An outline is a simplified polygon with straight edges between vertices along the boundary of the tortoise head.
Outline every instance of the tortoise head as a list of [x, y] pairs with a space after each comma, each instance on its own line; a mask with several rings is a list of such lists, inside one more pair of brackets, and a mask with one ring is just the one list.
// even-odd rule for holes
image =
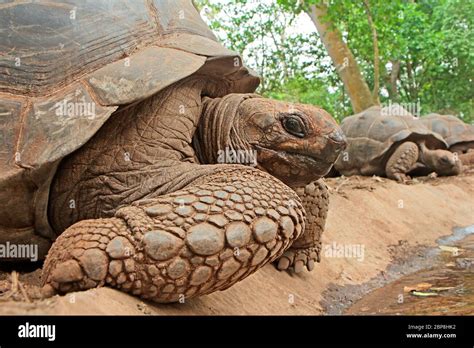
[[441, 176], [447, 176], [460, 174], [462, 170], [462, 164], [459, 159], [457, 154], [447, 150], [439, 149], [433, 149], [435, 150], [428, 149], [424, 143], [421, 143], [420, 146], [421, 154], [423, 163], [431, 169]]
[[271, 174], [290, 186], [300, 186], [320, 178], [328, 173], [341, 152], [346, 146], [346, 140], [344, 134], [335, 121], [326, 111], [316, 106], [299, 104], [293, 104], [259, 97], [261, 98], [248, 98], [241, 103], [238, 110], [237, 129], [242, 139], [250, 145], [257, 155], [257, 167]]

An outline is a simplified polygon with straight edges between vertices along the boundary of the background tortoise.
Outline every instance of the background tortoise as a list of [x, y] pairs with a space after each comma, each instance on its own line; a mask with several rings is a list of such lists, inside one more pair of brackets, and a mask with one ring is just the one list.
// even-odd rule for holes
[[425, 169], [430, 172], [434, 171], [440, 175], [451, 175], [460, 173], [461, 166], [451, 152], [445, 150], [447, 145], [440, 135], [429, 130], [407, 111], [395, 104], [390, 107], [382, 108], [378, 106], [372, 107], [358, 114], [345, 118], [341, 124], [342, 129], [348, 140], [348, 146], [336, 162], [335, 169], [343, 175], [373, 175], [386, 176], [394, 180], [403, 181], [407, 180], [407, 173], [416, 169]]
[[[312, 181], [326, 174], [346, 142], [334, 120], [320, 108], [268, 100], [253, 94], [234, 94], [253, 92], [260, 80], [241, 65], [240, 57], [219, 44], [190, 1], [113, 1], [96, 2], [20, 3], [1, 5], [0, 14], [2, 32], [0, 68], [0, 133], [2, 138], [0, 184], [0, 242], [37, 244], [43, 257], [52, 241], [60, 234], [49, 251], [43, 270], [44, 293], [48, 295], [106, 285], [161, 302], [176, 301], [183, 296], [188, 298], [228, 287], [285, 253], [279, 262], [279, 269], [313, 267], [327, 211], [328, 197], [324, 184]], [[230, 150], [255, 151], [259, 170], [248, 166], [215, 163], [217, 151]], [[294, 187], [302, 198], [286, 185], [275, 177]]]
[[420, 118], [420, 121], [429, 129], [441, 135], [448, 145], [450, 151], [457, 154], [463, 164], [474, 164], [474, 126], [463, 122], [463, 121], [456, 117], [451, 115], [443, 115], [432, 113]]

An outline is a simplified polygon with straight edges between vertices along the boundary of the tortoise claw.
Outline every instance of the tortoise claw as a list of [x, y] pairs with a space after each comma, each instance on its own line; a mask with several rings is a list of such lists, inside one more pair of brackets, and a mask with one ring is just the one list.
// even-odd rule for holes
[[314, 269], [315, 263], [313, 259], [309, 259], [311, 260], [308, 260], [307, 267], [308, 271], [312, 271]]
[[295, 262], [294, 269], [295, 273], [300, 273], [302, 272], [305, 265], [303, 261], [301, 260], [299, 260]]
[[289, 268], [290, 264], [290, 260], [287, 258], [282, 256], [280, 259], [279, 259], [277, 268], [280, 270], [285, 270]]
[[311, 247], [309, 248], [290, 248], [279, 258], [277, 267], [280, 271], [293, 269], [294, 273], [299, 273], [303, 272], [305, 266], [308, 271], [312, 271], [315, 266], [315, 261], [318, 262], [318, 254], [315, 247]]
[[54, 288], [54, 287], [49, 284], [45, 284], [41, 289], [41, 297], [44, 299], [49, 298], [57, 294], [57, 292]]

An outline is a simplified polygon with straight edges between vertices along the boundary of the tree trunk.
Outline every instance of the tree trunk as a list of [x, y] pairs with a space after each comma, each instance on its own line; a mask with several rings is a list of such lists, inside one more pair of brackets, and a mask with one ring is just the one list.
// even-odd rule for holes
[[380, 73], [379, 64], [380, 64], [379, 60], [379, 56], [378, 41], [376, 28], [372, 18], [369, 2], [368, 0], [364, 0], [364, 5], [366, 12], [369, 25], [372, 32], [373, 41], [374, 59], [374, 82], [372, 94], [374, 102], [380, 105], [379, 92], [379, 85]]
[[315, 26], [328, 53], [331, 58], [344, 85], [351, 102], [354, 112], [358, 113], [376, 104], [373, 99], [372, 95], [368, 86], [361, 73], [357, 63], [352, 53], [349, 48], [343, 40], [340, 32], [327, 18], [327, 7], [322, 3], [317, 5], [310, 5], [308, 13]]
[[396, 101], [400, 100], [399, 99], [399, 95], [398, 91], [397, 82], [399, 77], [400, 69], [400, 61], [398, 60], [393, 60], [391, 61], [392, 65], [392, 68], [390, 74], [390, 81], [389, 83], [390, 87], [389, 91], [391, 100]]

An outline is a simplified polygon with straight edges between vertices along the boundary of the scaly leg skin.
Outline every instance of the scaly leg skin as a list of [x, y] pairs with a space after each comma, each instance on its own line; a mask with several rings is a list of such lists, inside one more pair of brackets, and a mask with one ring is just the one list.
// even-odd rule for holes
[[410, 178], [405, 174], [414, 168], [419, 156], [419, 150], [417, 144], [410, 142], [404, 142], [398, 146], [387, 162], [385, 170], [387, 177], [393, 180], [397, 180], [399, 182], [405, 182]]
[[471, 149], [465, 153], [458, 154], [458, 159], [460, 160], [463, 165], [470, 166], [474, 165], [474, 149]]
[[286, 270], [293, 266], [295, 273], [301, 272], [306, 265], [307, 271], [313, 271], [315, 262], [320, 262], [321, 242], [321, 236], [324, 230], [328, 210], [329, 198], [327, 187], [322, 180], [318, 180], [309, 184], [304, 187], [294, 189], [301, 199], [306, 212], [305, 229], [302, 235], [294, 241], [290, 248], [279, 258], [277, 268], [280, 270]]
[[461, 162], [462, 164], [466, 166], [470, 166], [474, 165], [474, 142], [471, 141], [471, 142], [455, 144], [456, 145], [451, 146], [449, 150], [454, 153], [458, 153], [458, 158]]
[[255, 169], [241, 166], [226, 165], [211, 175], [200, 178], [181, 190], [160, 197], [143, 200], [119, 209], [113, 218], [84, 220], [74, 224], [59, 236], [48, 254], [43, 273], [43, 292], [45, 296], [107, 285], [158, 302], [174, 302], [198, 296], [227, 288], [279, 257], [304, 230], [304, 210], [296, 193], [279, 181], [268, 174]]

